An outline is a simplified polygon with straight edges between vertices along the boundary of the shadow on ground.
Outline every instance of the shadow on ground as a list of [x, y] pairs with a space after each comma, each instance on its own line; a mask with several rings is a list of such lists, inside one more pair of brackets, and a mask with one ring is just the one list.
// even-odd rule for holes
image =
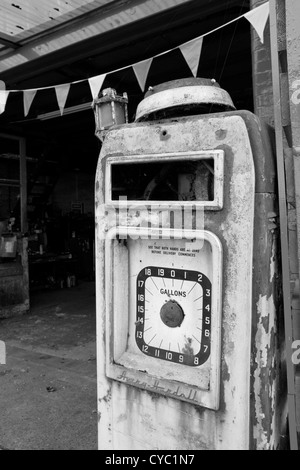
[[95, 283], [81, 283], [78, 287], [66, 290], [40, 292], [32, 294], [30, 314], [21, 317], [0, 321], [0, 339], [6, 343], [7, 353], [7, 365], [0, 365], [0, 449], [19, 450], [97, 450], [96, 344]]

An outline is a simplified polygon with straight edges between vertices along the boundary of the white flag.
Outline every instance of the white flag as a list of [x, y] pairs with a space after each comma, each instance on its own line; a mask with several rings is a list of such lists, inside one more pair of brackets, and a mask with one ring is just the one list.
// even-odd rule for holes
[[199, 37], [201, 38], [196, 38], [195, 40], [181, 46], [180, 45], [180, 49], [195, 78], [197, 75], [199, 64], [202, 49], [203, 41], [203, 37]]
[[25, 118], [28, 114], [32, 103], [37, 92], [37, 90], [24, 90], [23, 93], [24, 112], [24, 114]]
[[6, 86], [4, 81], [0, 80], [0, 114], [2, 114], [5, 110], [7, 100], [9, 93], [10, 92], [6, 91]]
[[244, 15], [247, 20], [249, 21], [256, 31], [259, 36], [261, 42], [264, 43], [264, 32], [266, 25], [270, 12], [270, 7], [269, 2], [267, 2], [262, 5], [252, 10]]
[[145, 91], [145, 87], [149, 72], [151, 66], [153, 61], [153, 57], [144, 61], [142, 61], [132, 66], [140, 86], [142, 91], [144, 92]]
[[93, 99], [96, 99], [98, 96], [99, 92], [100, 92], [105, 79], [107, 74], [103, 74], [89, 79], [88, 80], [90, 87]]
[[55, 89], [56, 94], [59, 107], [61, 115], [63, 115], [63, 113], [67, 99], [70, 87], [70, 84], [64, 84], [62, 85], [56, 86]]
[[2, 114], [5, 110], [6, 105], [9, 94], [9, 91], [6, 91], [0, 90], [0, 114]]

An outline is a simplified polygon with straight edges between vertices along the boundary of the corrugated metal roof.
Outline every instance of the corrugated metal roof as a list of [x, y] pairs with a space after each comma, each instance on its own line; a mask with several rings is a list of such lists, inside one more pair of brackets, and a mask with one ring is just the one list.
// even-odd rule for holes
[[[139, 0], [141, 2], [126, 0], [14, 0], [14, 3], [8, 0], [1, 0], [0, 7], [0, 44], [1, 42], [1, 33], [12, 41], [17, 42], [20, 47], [14, 51], [7, 46], [4, 53], [0, 48], [0, 73], [34, 59], [62, 49], [68, 46], [76, 44], [86, 39], [98, 36], [106, 32], [135, 22], [161, 12], [189, 2], [190, 0]], [[87, 14], [80, 22], [72, 22], [72, 20], [79, 18]], [[44, 35], [38, 36], [42, 32], [48, 33]], [[112, 3], [110, 11], [108, 5]]]
[[13, 2], [10, 0], [1, 0], [0, 9], [0, 31], [11, 38], [12, 41], [21, 41], [34, 35], [78, 17], [93, 10], [109, 3], [114, 0], [34, 0], [16, 0]]

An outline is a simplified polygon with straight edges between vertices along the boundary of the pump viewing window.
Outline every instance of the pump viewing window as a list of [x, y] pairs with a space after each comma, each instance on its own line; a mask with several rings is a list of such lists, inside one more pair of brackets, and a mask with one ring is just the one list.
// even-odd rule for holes
[[106, 201], [113, 204], [123, 200], [136, 203], [153, 205], [171, 203], [184, 204], [197, 204], [210, 207], [214, 209], [221, 209], [223, 204], [223, 193], [224, 151], [219, 151], [210, 152], [197, 152], [193, 154], [171, 156], [161, 155], [130, 157], [110, 157], [107, 161], [108, 184], [106, 190]]

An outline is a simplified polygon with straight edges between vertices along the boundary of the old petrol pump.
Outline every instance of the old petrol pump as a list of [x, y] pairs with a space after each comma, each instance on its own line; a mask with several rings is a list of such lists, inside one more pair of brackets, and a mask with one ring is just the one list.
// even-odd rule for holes
[[[280, 277], [278, 273], [276, 174], [269, 129], [250, 112], [236, 111], [229, 95], [214, 80], [194, 79], [172, 82], [151, 88], [137, 110], [136, 122], [113, 127], [106, 133], [98, 165], [96, 184], [96, 239], [98, 364], [99, 449], [136, 450], [277, 449], [285, 420], [282, 395], [280, 336]], [[95, 101], [97, 123], [103, 98]]]

